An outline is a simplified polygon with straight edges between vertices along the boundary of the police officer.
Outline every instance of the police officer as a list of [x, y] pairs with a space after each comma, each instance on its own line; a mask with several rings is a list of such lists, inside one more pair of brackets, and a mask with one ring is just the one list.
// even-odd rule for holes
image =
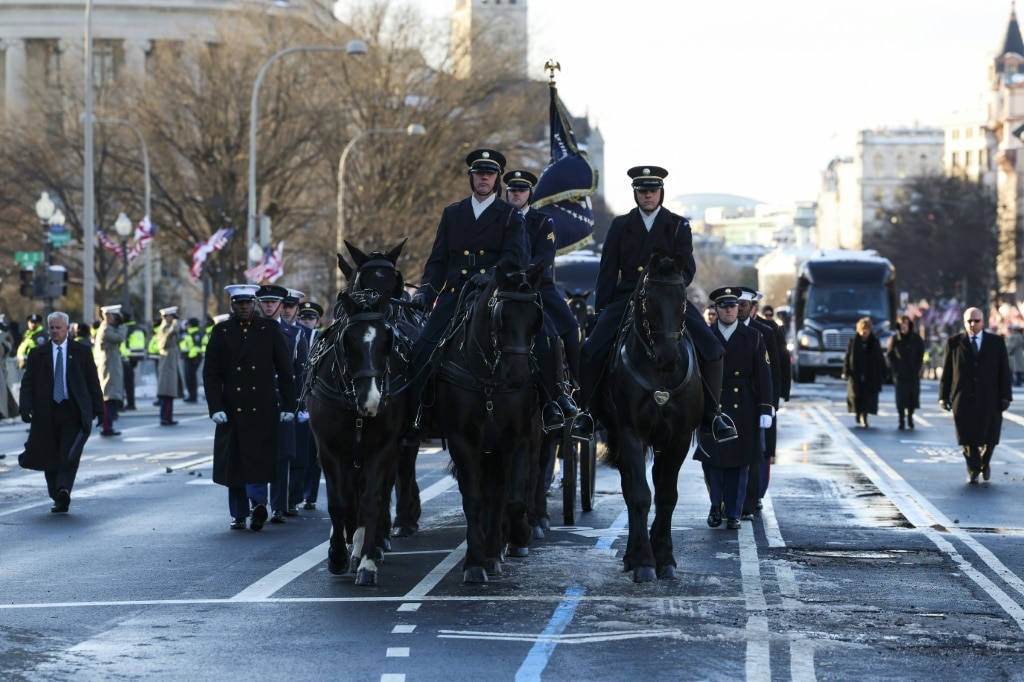
[[761, 430], [772, 422], [772, 386], [765, 348], [761, 334], [737, 321], [739, 289], [734, 287], [725, 287], [714, 290], [710, 296], [716, 305], [717, 319], [710, 329], [725, 350], [722, 408], [737, 426], [738, 437], [726, 442], [718, 442], [708, 433], [701, 434], [701, 446], [693, 457], [702, 463], [711, 504], [707, 522], [710, 527], [720, 527], [724, 513], [728, 530], [739, 529], [749, 470], [758, 464], [762, 456]]
[[[431, 313], [413, 348], [413, 400], [422, 399], [428, 360], [455, 313], [460, 292], [469, 281], [477, 287], [486, 284], [491, 270], [498, 265], [511, 271], [523, 270], [528, 262], [524, 218], [517, 208], [500, 198], [500, 175], [506, 163], [505, 157], [497, 151], [477, 148], [465, 157], [472, 195], [446, 207], [442, 214], [417, 292], [412, 298], [412, 302]], [[415, 423], [418, 428], [424, 411], [419, 408]], [[408, 440], [418, 439], [418, 434], [412, 434]]]
[[[690, 225], [686, 218], [673, 214], [662, 206], [664, 199], [664, 180], [669, 171], [657, 166], [635, 166], [626, 172], [631, 179], [637, 208], [613, 219], [603, 246], [594, 304], [598, 314], [594, 328], [582, 346], [581, 376], [583, 403], [588, 405], [606, 371], [605, 366], [618, 329], [641, 274], [645, 268], [655, 247], [684, 259], [685, 285], [689, 285], [696, 273]], [[689, 303], [686, 307], [686, 326], [698, 354], [705, 392], [705, 411], [703, 428], [711, 433], [716, 441], [723, 442], [737, 437], [735, 426], [719, 410], [719, 399], [722, 383], [722, 362], [723, 348], [701, 316], [697, 307]]]
[[102, 427], [100, 435], [106, 437], [121, 435], [119, 431], [113, 430], [113, 422], [117, 417], [117, 410], [124, 397], [124, 374], [120, 347], [126, 339], [126, 333], [122, 324], [121, 304], [100, 307], [104, 318], [96, 331], [93, 352], [104, 400], [104, 410], [101, 423]]
[[24, 369], [28, 354], [31, 350], [45, 342], [47, 338], [46, 330], [42, 327], [42, 317], [37, 314], [31, 314], [26, 319], [27, 328], [19, 345], [16, 352], [17, 364], [19, 369]]
[[225, 288], [231, 298], [232, 317], [216, 325], [207, 348], [203, 377], [210, 417], [217, 425], [214, 445], [213, 482], [228, 486], [231, 529], [244, 529], [252, 507], [251, 530], [261, 530], [267, 520], [267, 483], [276, 479], [277, 463], [278, 425], [294, 419], [295, 390], [290, 378], [290, 359], [281, 336], [272, 320], [257, 318], [254, 313], [256, 285], [232, 285]]
[[184, 333], [180, 335], [179, 348], [184, 364], [184, 376], [187, 395], [184, 400], [185, 403], [196, 403], [198, 399], [198, 371], [202, 361], [203, 334], [201, 330], [199, 320], [193, 316], [186, 321]]
[[134, 320], [128, 311], [122, 311], [124, 319], [123, 325], [126, 332], [126, 339], [121, 348], [124, 366], [125, 402], [123, 409], [127, 411], [136, 409], [135, 396], [135, 370], [141, 360], [145, 360], [147, 343], [145, 331]]
[[[546, 214], [530, 207], [532, 192], [538, 180], [537, 176], [525, 170], [511, 170], [503, 176], [508, 202], [519, 208], [524, 217], [530, 265], [544, 265], [544, 274], [539, 288], [544, 314], [543, 334], [537, 337], [534, 348], [540, 367], [542, 385], [549, 399], [542, 412], [544, 430], [548, 432], [562, 428], [567, 420], [572, 421], [577, 415], [578, 409], [566, 389], [565, 356], [569, 356], [574, 375], [578, 375], [579, 348], [581, 336], [579, 324], [569, 308], [564, 296], [559, 293], [554, 285], [551, 268], [555, 258], [555, 238], [553, 220]], [[580, 435], [585, 439], [589, 439], [591, 428]]]

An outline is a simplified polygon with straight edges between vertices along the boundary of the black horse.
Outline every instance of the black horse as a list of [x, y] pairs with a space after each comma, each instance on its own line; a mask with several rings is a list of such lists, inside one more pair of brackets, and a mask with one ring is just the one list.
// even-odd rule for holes
[[[610, 359], [609, 368], [600, 385], [594, 408], [608, 432], [608, 462], [618, 468], [629, 521], [628, 541], [623, 559], [624, 571], [632, 570], [635, 583], [676, 577], [671, 534], [672, 515], [678, 499], [677, 479], [703, 412], [702, 382], [691, 341], [684, 335], [686, 296], [682, 259], [656, 250], [639, 280]], [[655, 518], [647, 532], [652, 493], [645, 477], [647, 450], [653, 450]]]
[[584, 338], [588, 336], [593, 328], [595, 319], [593, 310], [588, 301], [592, 291], [581, 291], [577, 289], [571, 292], [565, 290], [566, 301], [569, 308], [580, 327]]
[[531, 532], [526, 519], [529, 456], [538, 448], [541, 431], [540, 414], [531, 349], [535, 337], [542, 329], [542, 310], [537, 289], [543, 273], [541, 267], [507, 274], [499, 266], [490, 282], [461, 311], [435, 352], [434, 398], [430, 414], [446, 435], [453, 466], [462, 497], [467, 526], [467, 551], [463, 567], [465, 583], [486, 583], [489, 575], [500, 575], [503, 544], [502, 522], [508, 519], [510, 546], [527, 547]]

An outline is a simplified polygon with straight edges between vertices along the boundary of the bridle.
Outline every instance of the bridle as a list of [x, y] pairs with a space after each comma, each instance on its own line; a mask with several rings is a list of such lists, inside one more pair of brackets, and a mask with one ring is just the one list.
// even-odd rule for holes
[[666, 337], [678, 343], [683, 337], [686, 327], [686, 320], [685, 316], [688, 300], [683, 296], [681, 323], [679, 329], [671, 330], [651, 330], [648, 310], [648, 285], [685, 287], [685, 282], [681, 277], [665, 278], [655, 278], [646, 273], [635, 297], [639, 304], [636, 312], [635, 327], [638, 331], [638, 339], [642, 348], [650, 360], [655, 358], [654, 337]]
[[502, 345], [499, 334], [503, 327], [502, 311], [505, 301], [528, 302], [533, 302], [538, 310], [538, 319], [541, 324], [543, 320], [543, 311], [538, 292], [512, 292], [495, 290], [487, 302], [489, 311], [488, 318], [488, 328], [492, 354], [494, 358], [493, 364], [488, 358], [482, 347], [477, 343], [483, 361], [493, 375], [501, 361], [503, 355], [529, 355], [532, 351], [532, 343], [528, 345]]

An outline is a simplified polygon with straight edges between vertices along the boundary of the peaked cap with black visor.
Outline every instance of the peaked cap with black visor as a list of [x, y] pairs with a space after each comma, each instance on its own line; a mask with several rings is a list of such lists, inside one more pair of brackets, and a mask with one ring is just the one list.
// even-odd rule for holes
[[[506, 158], [501, 153], [494, 150], [486, 149], [478, 149], [469, 153], [465, 160], [468, 167], [468, 174], [472, 174], [478, 172], [489, 172], [496, 173], [498, 176], [495, 181], [495, 185], [492, 193], [500, 195], [501, 189], [501, 175], [506, 164]], [[475, 192], [471, 177], [470, 180], [470, 186], [471, 192]]]
[[662, 167], [654, 166], [636, 166], [627, 171], [628, 176], [632, 179], [632, 187], [634, 191], [634, 199], [639, 206], [639, 203], [636, 192], [640, 190], [660, 190], [659, 207], [663, 204], [665, 196], [664, 187], [664, 178], [668, 176], [668, 171]]
[[503, 179], [507, 190], [525, 190], [529, 192], [527, 204], [531, 203], [534, 188], [538, 180], [537, 176], [525, 170], [512, 170], [504, 174]]

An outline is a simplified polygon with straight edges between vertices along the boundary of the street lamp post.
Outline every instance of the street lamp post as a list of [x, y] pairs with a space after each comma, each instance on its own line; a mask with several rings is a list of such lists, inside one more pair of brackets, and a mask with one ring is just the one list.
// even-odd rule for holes
[[87, 0], [85, 10], [85, 79], [84, 108], [85, 112], [84, 141], [83, 218], [83, 314], [88, 320], [95, 310], [95, 267], [94, 238], [95, 222], [94, 187], [93, 84], [92, 13], [92, 0]]
[[128, 239], [131, 235], [133, 230], [132, 220], [123, 212], [121, 212], [115, 222], [114, 226], [117, 233], [121, 238], [121, 248], [123, 283], [123, 293], [122, 306], [126, 314], [130, 306], [128, 270]]
[[[336, 251], [339, 255], [343, 252], [345, 233], [344, 202], [344, 191], [345, 187], [344, 176], [345, 165], [350, 151], [359, 140], [370, 135], [381, 134], [389, 134], [424, 135], [426, 131], [422, 124], [411, 124], [404, 128], [393, 128], [373, 129], [361, 132], [353, 137], [344, 148], [339, 163], [338, 177], [337, 220]], [[336, 288], [339, 292], [344, 285], [342, 273], [339, 268], [336, 272]]]
[[350, 40], [346, 45], [322, 46], [295, 46], [279, 51], [267, 60], [259, 72], [253, 86], [250, 105], [249, 163], [248, 174], [248, 206], [247, 229], [247, 248], [250, 254], [250, 259], [253, 252], [252, 247], [256, 242], [257, 208], [256, 203], [256, 140], [258, 109], [258, 96], [261, 85], [270, 66], [280, 58], [293, 53], [303, 51], [326, 52], [344, 52], [349, 55], [364, 55], [368, 50], [366, 43], [360, 40]]
[[[50, 267], [52, 263], [52, 249], [51, 232], [53, 227], [62, 227], [65, 223], [65, 216], [61, 209], [57, 208], [48, 193], [44, 191], [35, 205], [35, 210], [43, 228], [43, 271], [41, 279], [43, 286], [43, 291], [47, 313], [52, 312], [53, 308], [53, 300], [50, 295]], [[35, 278], [40, 279], [40, 275], [37, 272]]]

